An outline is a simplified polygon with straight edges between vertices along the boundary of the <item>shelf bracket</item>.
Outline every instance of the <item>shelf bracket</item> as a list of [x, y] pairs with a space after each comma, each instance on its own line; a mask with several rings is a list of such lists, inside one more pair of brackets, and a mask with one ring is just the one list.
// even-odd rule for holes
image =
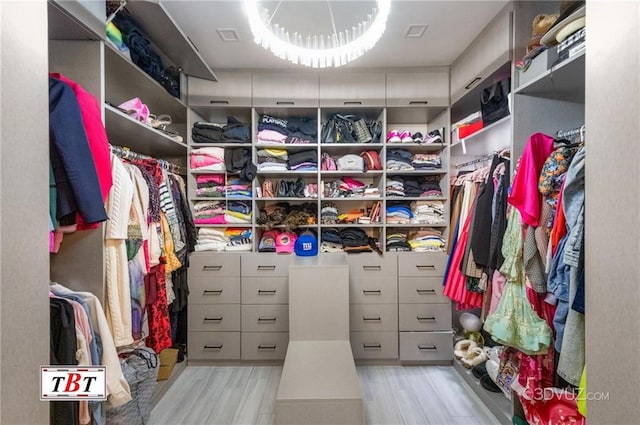
[[123, 9], [124, 9], [127, 3], [127, 1], [125, 0], [120, 0], [118, 8], [112, 13], [110, 14], [105, 23], [105, 25], [112, 21], [119, 12]]

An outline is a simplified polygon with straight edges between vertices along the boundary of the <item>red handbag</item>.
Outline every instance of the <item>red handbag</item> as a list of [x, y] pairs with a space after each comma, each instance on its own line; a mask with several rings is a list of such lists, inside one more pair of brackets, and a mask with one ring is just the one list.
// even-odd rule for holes
[[382, 170], [380, 159], [378, 153], [375, 151], [365, 151], [360, 154], [364, 161], [366, 170]]

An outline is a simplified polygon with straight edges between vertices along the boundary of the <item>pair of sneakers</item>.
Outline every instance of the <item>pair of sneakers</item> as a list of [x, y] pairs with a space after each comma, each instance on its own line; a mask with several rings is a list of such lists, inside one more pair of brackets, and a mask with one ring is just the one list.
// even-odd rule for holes
[[413, 134], [406, 130], [400, 133], [398, 130], [392, 130], [388, 133], [387, 140], [388, 143], [416, 143], [421, 144], [442, 143], [442, 138], [439, 130], [435, 130], [428, 132], [426, 137], [423, 137], [422, 133], [418, 132]]

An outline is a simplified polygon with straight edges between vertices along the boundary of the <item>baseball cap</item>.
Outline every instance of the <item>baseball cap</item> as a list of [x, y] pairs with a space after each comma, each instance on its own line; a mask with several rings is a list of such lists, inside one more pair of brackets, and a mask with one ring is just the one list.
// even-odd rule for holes
[[271, 231], [265, 231], [260, 241], [258, 251], [261, 252], [276, 252], [276, 239], [278, 235], [278, 231], [273, 230]]
[[297, 238], [296, 234], [289, 232], [283, 232], [276, 237], [275, 242], [275, 253], [294, 253], [294, 248], [295, 242]]
[[297, 239], [295, 243], [295, 254], [298, 256], [314, 256], [318, 254], [318, 243], [316, 237], [310, 233], [302, 233]]

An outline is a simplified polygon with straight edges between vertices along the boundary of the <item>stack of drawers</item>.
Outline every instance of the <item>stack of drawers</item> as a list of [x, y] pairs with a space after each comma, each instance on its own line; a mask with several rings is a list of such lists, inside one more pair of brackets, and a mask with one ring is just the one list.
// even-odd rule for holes
[[408, 362], [436, 362], [450, 363], [453, 357], [453, 348], [451, 325], [451, 301], [442, 293], [443, 289], [442, 281], [448, 257], [443, 253], [404, 253], [398, 256], [398, 273], [400, 352], [400, 360]]
[[240, 358], [240, 289], [241, 271], [240, 264], [240, 254], [214, 255], [203, 253], [193, 253], [190, 258], [190, 265], [188, 271], [188, 280], [190, 289], [188, 313], [188, 340], [189, 348], [188, 355], [191, 360], [227, 360]]
[[288, 271], [291, 256], [279, 256], [275, 254], [254, 253], [243, 255], [242, 260], [242, 316], [241, 359], [246, 360], [279, 360], [284, 359], [287, 349], [289, 336]]
[[397, 257], [392, 254], [386, 254], [383, 258], [374, 253], [348, 256], [350, 288], [350, 337], [353, 354], [355, 359], [398, 359], [398, 304], [397, 281]]

